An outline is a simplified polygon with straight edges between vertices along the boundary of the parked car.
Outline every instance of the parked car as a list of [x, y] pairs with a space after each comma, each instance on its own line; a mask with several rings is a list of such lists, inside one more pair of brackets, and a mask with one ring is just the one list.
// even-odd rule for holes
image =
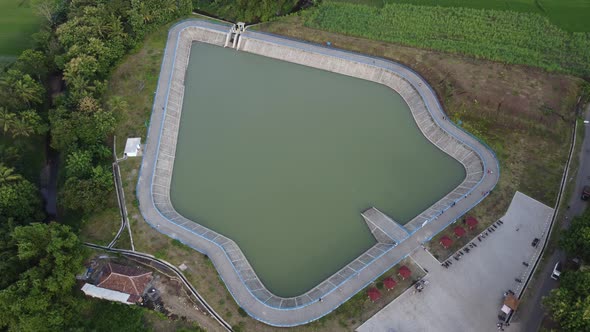
[[560, 276], [562, 270], [561, 265], [562, 264], [558, 261], [555, 265], [555, 266], [551, 275], [551, 278], [555, 280], [558, 280]]
[[531, 244], [533, 247], [536, 247], [538, 244], [540, 240], [538, 238], [534, 238], [534, 239]]
[[581, 199], [584, 200], [588, 200], [590, 197], [590, 186], [584, 186], [581, 196]]

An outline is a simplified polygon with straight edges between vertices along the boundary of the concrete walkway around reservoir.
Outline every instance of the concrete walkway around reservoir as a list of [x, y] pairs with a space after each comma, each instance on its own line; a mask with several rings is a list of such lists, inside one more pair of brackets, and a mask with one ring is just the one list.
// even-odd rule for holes
[[[427, 331], [453, 332], [458, 331], [496, 331], [499, 311], [503, 300], [503, 293], [510, 289], [516, 292], [522, 284], [515, 281], [516, 277], [524, 281], [531, 272], [532, 263], [540, 253], [541, 247], [531, 247], [534, 238], [543, 238], [548, 232], [553, 209], [517, 191], [501, 225], [480, 242], [476, 240], [477, 247], [471, 249], [469, 253], [464, 254], [459, 261], [451, 260], [452, 264], [447, 270], [424, 249], [417, 249], [410, 256], [430, 273], [424, 278], [430, 282], [421, 293], [414, 294], [411, 290], [407, 291], [357, 329], [362, 332], [394, 331], [398, 332]], [[529, 267], [524, 266], [523, 262], [531, 263]], [[510, 332], [512, 326], [504, 329]]]
[[484, 199], [497, 183], [499, 174], [498, 163], [492, 151], [476, 139], [449, 121], [430, 86], [417, 74], [405, 66], [392, 62], [260, 33], [247, 31], [242, 35], [241, 50], [374, 81], [389, 86], [400, 94], [408, 104], [419, 128], [432, 143], [462, 163], [466, 169], [466, 179], [455, 189], [406, 225], [410, 235], [395, 246], [379, 243], [329, 278], [308, 292], [295, 298], [281, 298], [267, 291], [235, 242], [176, 213], [169, 199], [170, 178], [173, 169], [176, 139], [184, 92], [184, 74], [192, 41], [198, 41], [222, 45], [229, 27], [198, 20], [188, 20], [180, 23], [171, 28], [162, 65], [137, 187], [140, 210], [147, 223], [161, 232], [209, 256], [236, 302], [252, 317], [273, 326], [295, 326], [313, 321], [331, 312], [406, 256]]

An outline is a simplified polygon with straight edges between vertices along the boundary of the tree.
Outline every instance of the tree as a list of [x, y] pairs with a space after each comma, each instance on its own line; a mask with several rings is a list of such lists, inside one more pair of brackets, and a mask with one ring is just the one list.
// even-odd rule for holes
[[103, 143], [106, 138], [113, 132], [116, 122], [112, 112], [105, 111], [100, 108], [95, 109], [89, 108], [88, 97], [83, 97], [80, 101], [87, 101], [79, 104], [83, 106], [76, 111], [70, 111], [66, 108], [62, 107], [54, 110], [50, 110], [49, 117], [52, 129], [51, 132], [52, 137], [51, 146], [56, 149], [62, 151], [72, 151], [78, 148], [89, 148]]
[[19, 119], [14, 124], [12, 129], [11, 130], [11, 134], [13, 138], [25, 137], [29, 137], [30, 135], [34, 133], [34, 128], [27, 123]]
[[0, 185], [5, 185], [14, 182], [18, 181], [23, 180], [23, 177], [19, 174], [15, 174], [13, 168], [9, 168], [4, 165], [4, 164], [0, 163]]
[[262, 21], [266, 21], [274, 17], [287, 14], [293, 10], [299, 1], [295, 0], [218, 0], [214, 1], [208, 0], [194, 0], [194, 7], [208, 12], [212, 12], [216, 16], [233, 21], [256, 22]]
[[45, 122], [35, 110], [32, 109], [23, 111], [18, 114], [20, 121], [29, 128], [31, 134], [41, 135], [46, 133], [48, 129]]
[[64, 107], [58, 107], [60, 108], [49, 110], [49, 119], [51, 131], [51, 147], [60, 151], [66, 151], [70, 149], [75, 149], [77, 146], [77, 138], [75, 124], [72, 120], [71, 112]]
[[32, 4], [36, 15], [44, 18], [47, 24], [51, 26], [55, 25], [59, 21], [60, 13], [61, 8], [63, 5], [61, 1], [51, 0], [32, 0]]
[[20, 54], [15, 65], [20, 71], [26, 74], [36, 77], [38, 81], [42, 81], [46, 78], [48, 73], [47, 58], [43, 52], [37, 51], [31, 49], [27, 49]]
[[95, 77], [95, 74], [98, 68], [98, 62], [95, 57], [85, 54], [81, 54], [81, 55], [71, 59], [68, 63], [64, 69], [64, 80], [69, 84], [74, 84], [75, 82], [74, 77], [81, 77], [87, 80], [89, 80]]
[[120, 114], [125, 112], [128, 108], [128, 104], [124, 99], [123, 97], [119, 96], [113, 96], [108, 102], [107, 104], [108, 108], [112, 113], [116, 114]]
[[0, 126], [4, 135], [12, 128], [16, 120], [16, 114], [11, 112], [6, 108], [0, 106]]
[[4, 134], [10, 133], [12, 137], [29, 136], [32, 134], [41, 134], [47, 131], [47, 127], [41, 118], [35, 110], [29, 110], [23, 111], [17, 114], [9, 112], [6, 108], [0, 107], [0, 125], [2, 128], [2, 133]]
[[82, 179], [88, 178], [92, 173], [92, 154], [88, 151], [81, 150], [77, 150], [69, 154], [66, 161], [66, 176], [71, 179], [72, 177]]
[[120, 331], [150, 331], [144, 327], [143, 313], [148, 309], [137, 306], [131, 306], [119, 303], [101, 300], [89, 299], [85, 302], [86, 308], [82, 308], [79, 326], [82, 331], [111, 331], [115, 330]]
[[590, 210], [582, 215], [573, 219], [569, 228], [561, 233], [559, 245], [567, 252], [567, 254], [572, 257], [579, 257], [586, 261], [590, 261]]
[[104, 206], [104, 199], [113, 191], [113, 181], [112, 174], [101, 166], [97, 166], [92, 169], [92, 173], [89, 178], [81, 179], [75, 177], [71, 177], [67, 179], [64, 187], [61, 193], [61, 198], [63, 206], [71, 210], [76, 210], [88, 214]]
[[4, 183], [0, 184], [0, 223], [11, 219], [17, 224], [21, 225], [29, 222], [32, 220], [40, 220], [44, 217], [42, 210], [41, 198], [39, 196], [38, 189], [29, 181], [5, 169], [5, 176]]
[[19, 70], [11, 69], [0, 79], [0, 91], [2, 92], [2, 96], [6, 101], [7, 105], [12, 106], [13, 109], [17, 110], [29, 108], [34, 105], [42, 104], [45, 90], [41, 84], [33, 79], [30, 75], [24, 73]]
[[11, 234], [16, 244], [18, 261], [24, 267], [18, 279], [0, 292], [0, 328], [6, 328], [11, 331], [54, 331], [65, 330], [75, 316], [78, 309], [78, 300], [72, 292], [76, 282], [75, 275], [81, 269], [84, 256], [84, 252], [79, 240], [69, 227], [52, 222], [48, 224], [36, 223], [26, 226], [16, 227]]
[[552, 290], [549, 296], [544, 299], [543, 304], [551, 314], [554, 320], [559, 323], [561, 328], [565, 331], [590, 331], [590, 321], [589, 317], [590, 311], [590, 270], [583, 271], [566, 271], [561, 275], [559, 288]]

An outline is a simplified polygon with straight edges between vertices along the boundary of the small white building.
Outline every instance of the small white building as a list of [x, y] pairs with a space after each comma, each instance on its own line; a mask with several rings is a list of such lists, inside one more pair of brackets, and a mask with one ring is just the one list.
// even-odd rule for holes
[[141, 139], [142, 138], [139, 137], [135, 138], [128, 138], [126, 142], [124, 153], [125, 156], [130, 157], [136, 157], [141, 156]]

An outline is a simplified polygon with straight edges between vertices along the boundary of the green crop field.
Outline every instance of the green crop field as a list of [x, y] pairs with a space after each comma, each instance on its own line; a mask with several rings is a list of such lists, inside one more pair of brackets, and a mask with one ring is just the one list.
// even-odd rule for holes
[[535, 13], [543, 15], [549, 18], [551, 22], [568, 31], [590, 32], [590, 0], [337, 0], [345, 2], [370, 5], [378, 7], [383, 7], [385, 3], [404, 3], [418, 5], [452, 7], [460, 7], [480, 9], [511, 10], [514, 11]]
[[30, 0], [0, 0], [0, 62], [12, 59], [19, 55], [20, 52], [31, 46], [32, 42], [31, 35], [37, 31], [39, 26], [39, 18], [34, 14], [30, 4]]
[[406, 45], [460, 54], [507, 63], [535, 66], [551, 71], [558, 71], [583, 76], [590, 76], [590, 33], [572, 33], [561, 29], [541, 15], [511, 11], [449, 7], [417, 6], [408, 4], [388, 3], [381, 7], [347, 3], [326, 1], [304, 14], [306, 26], [323, 30]]

